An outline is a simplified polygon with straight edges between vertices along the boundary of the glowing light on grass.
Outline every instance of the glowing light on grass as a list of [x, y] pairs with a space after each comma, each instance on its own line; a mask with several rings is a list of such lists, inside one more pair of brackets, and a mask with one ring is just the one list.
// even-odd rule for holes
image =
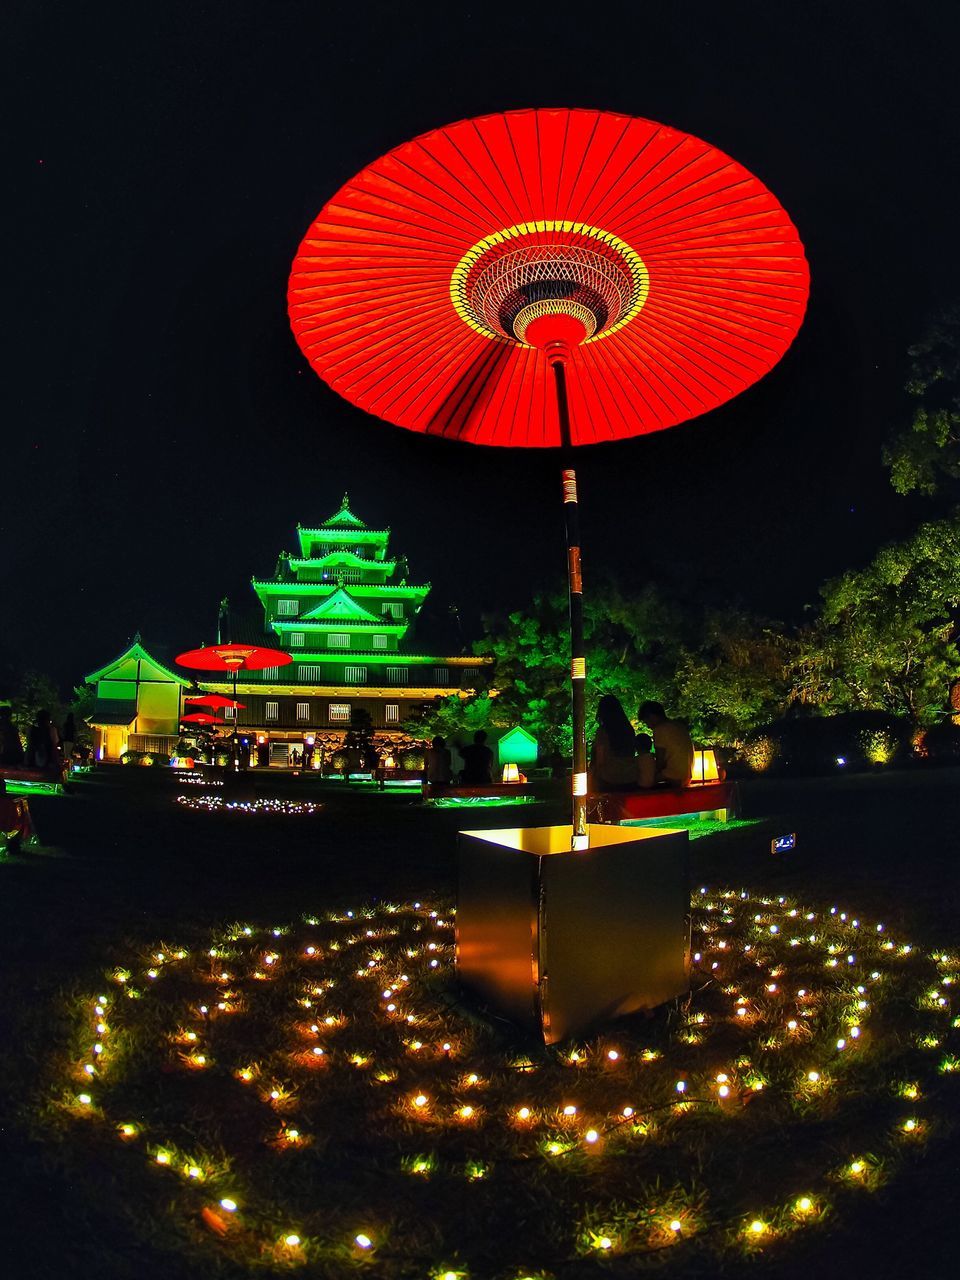
[[[757, 1133], [766, 1130], [764, 1114], [754, 1108], [728, 1105], [735, 1097], [746, 1103], [766, 1086], [781, 1105], [787, 1080], [794, 1079], [794, 1099], [803, 1113], [843, 1119], [842, 1107], [853, 1084], [834, 1055], [851, 1052], [864, 1027], [855, 1055], [865, 1066], [890, 1060], [885, 1087], [888, 1104], [893, 1094], [915, 1103], [936, 1071], [949, 1075], [959, 1064], [952, 1054], [929, 1058], [926, 1073], [917, 1067], [916, 1044], [932, 1037], [930, 1017], [938, 1016], [947, 974], [934, 972], [928, 953], [915, 953], [907, 965], [882, 950], [882, 941], [868, 924], [859, 935], [864, 969], [859, 986], [822, 970], [826, 945], [836, 946], [842, 963], [854, 924], [833, 916], [829, 938], [798, 953], [787, 936], [770, 934], [771, 916], [780, 923], [798, 908], [741, 895], [695, 905], [694, 930], [713, 921], [712, 946], [724, 940], [722, 981], [710, 980], [709, 952], [699, 971], [707, 981], [695, 990], [692, 1006], [654, 1048], [630, 1037], [616, 1047], [593, 1040], [552, 1060], [557, 1067], [577, 1066], [577, 1090], [583, 1081], [584, 1095], [576, 1104], [551, 1091], [560, 1084], [546, 1062], [493, 1051], [434, 994], [426, 947], [416, 934], [424, 928], [443, 930], [438, 943], [445, 948], [450, 927], [445, 911], [429, 921], [399, 918], [382, 906], [360, 915], [372, 927], [337, 934], [332, 922], [315, 925], [309, 939], [294, 932], [277, 953], [255, 945], [251, 934], [234, 927], [224, 948], [218, 938], [211, 957], [194, 950], [195, 973], [178, 966], [176, 982], [152, 985], [141, 1003], [173, 1014], [165, 1024], [176, 1028], [178, 982], [231, 982], [229, 990], [218, 990], [219, 1003], [200, 1007], [203, 1019], [160, 1040], [149, 1011], [119, 1000], [106, 1021], [106, 998], [84, 1002], [88, 1033], [84, 1049], [92, 1061], [72, 1067], [73, 1090], [80, 1075], [97, 1075], [95, 1122], [102, 1115], [119, 1140], [139, 1137], [138, 1126], [111, 1117], [112, 1085], [124, 1083], [127, 1054], [115, 1055], [112, 1037], [119, 1032], [135, 1048], [138, 1025], [157, 1038], [159, 1053], [168, 1058], [171, 1040], [189, 1049], [186, 1065], [213, 1065], [206, 1033], [233, 1084], [208, 1070], [206, 1086], [213, 1091], [258, 1079], [261, 1083], [247, 1105], [273, 1104], [279, 1113], [297, 1097], [297, 1119], [309, 1120], [314, 1094], [327, 1081], [339, 1088], [350, 1068], [374, 1065], [354, 1086], [387, 1104], [372, 1133], [388, 1146], [416, 1115], [442, 1146], [444, 1177], [454, 1174], [467, 1184], [483, 1179], [488, 1167], [478, 1156], [504, 1157], [503, 1140], [513, 1143], [513, 1160], [556, 1161], [573, 1195], [580, 1195], [587, 1165], [602, 1174], [607, 1161], [663, 1142], [694, 1143], [695, 1125], [689, 1138], [679, 1134], [674, 1117], [718, 1101], [719, 1141], [739, 1142], [739, 1116], [752, 1112]], [[887, 1181], [899, 1158], [920, 1150], [927, 1121], [915, 1115], [892, 1119], [888, 1113], [870, 1142], [878, 1166], [856, 1159], [834, 1173], [869, 1190]], [[279, 1033], [259, 1063], [230, 1062], [229, 1042], [213, 1038], [217, 1023], [228, 1010], [238, 1022], [246, 1016], [286, 1019], [287, 1043]], [[259, 1207], [255, 1169], [244, 1212], [244, 1235], [276, 1259], [288, 1245], [269, 1209]], [[172, 1143], [143, 1149], [143, 1159], [172, 1166], [185, 1197], [187, 1183], [213, 1178], [212, 1167], [191, 1163]], [[344, 1023], [376, 1033], [376, 1058], [368, 1051], [332, 1051], [316, 1041]], [[662, 1209], [650, 1218], [649, 1247], [661, 1248], [687, 1230], [684, 1213], [672, 1218]], [[263, 1149], [277, 1159], [297, 1159], [288, 1148], [317, 1139], [301, 1139], [301, 1128], [277, 1126]], [[390, 1176], [430, 1176], [439, 1168], [436, 1156], [395, 1159]], [[803, 1217], [818, 1221], [823, 1214], [810, 1193], [786, 1202], [782, 1212], [797, 1227]], [[778, 1238], [778, 1223], [760, 1218], [735, 1224], [741, 1240]], [[84, 1107], [93, 1107], [92, 1095], [74, 1093], [67, 1085], [68, 1113], [78, 1116]], [[898, 1030], [894, 1041], [883, 1016], [887, 1001], [897, 1001]], [[605, 1237], [617, 1251], [640, 1248], [640, 1235], [626, 1243], [608, 1228]], [[330, 1232], [305, 1221], [295, 1234], [299, 1239]], [[324, 1142], [344, 1137], [334, 1116], [333, 1127], [324, 1119]], [[522, 1073], [534, 1096], [518, 1097], [512, 1087]], [[483, 1108], [465, 1102], [461, 1091], [482, 1090]], [[329, 1012], [323, 1007], [335, 985], [339, 1009]], [[165, 1136], [147, 1112], [143, 1120], [161, 1141]], [[703, 1043], [688, 1046], [683, 1038], [694, 1027]], [[258, 964], [274, 981], [253, 984]], [[743, 941], [760, 927], [762, 948]], [[421, 1039], [402, 1040], [415, 1020]], [[446, 1275], [426, 1259], [424, 1275]], [[644, 1098], [640, 1115], [624, 1098]], [[362, 976], [372, 975], [374, 987], [353, 976], [359, 964]], [[209, 1230], [226, 1241], [226, 1234], [205, 1218]], [[541, 1124], [552, 1115], [556, 1129], [545, 1133]], [[352, 1239], [349, 1221], [341, 1223], [342, 1238]], [[920, 1025], [904, 1023], [911, 1006]], [[322, 1059], [327, 1065], [308, 1074], [309, 1064]], [[749, 1230], [752, 1220], [764, 1223], [762, 1234]], [[152, 954], [171, 960], [174, 954], [165, 948]], [[762, 908], [759, 927], [752, 922], [755, 907]], [[377, 937], [372, 962], [368, 940]], [[745, 1016], [730, 1017], [732, 1005]], [[448, 1238], [444, 1248], [461, 1247]], [[602, 1248], [589, 1236], [591, 1250]], [[585, 1111], [590, 1125], [579, 1123]]]

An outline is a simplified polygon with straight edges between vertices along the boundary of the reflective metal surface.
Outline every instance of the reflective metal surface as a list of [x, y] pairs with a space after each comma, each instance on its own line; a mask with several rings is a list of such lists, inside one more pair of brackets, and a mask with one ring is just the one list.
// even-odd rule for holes
[[461, 985], [490, 1011], [542, 1036], [548, 1044], [585, 1032], [609, 1019], [666, 1002], [688, 990], [689, 948], [688, 833], [664, 828], [635, 829], [591, 824], [587, 851], [570, 851], [571, 826], [460, 832], [458, 857], [457, 967]]

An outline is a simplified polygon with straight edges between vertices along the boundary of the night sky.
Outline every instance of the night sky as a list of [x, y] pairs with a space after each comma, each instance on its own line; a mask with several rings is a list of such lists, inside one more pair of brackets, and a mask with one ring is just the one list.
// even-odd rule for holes
[[0, 520], [3, 602], [0, 668], [39, 667], [68, 685], [119, 653], [135, 631], [165, 656], [214, 638], [220, 596], [251, 606], [250, 576], [271, 574], [279, 550], [294, 548], [296, 524], [323, 521], [349, 489], [354, 510], [376, 528], [389, 524], [415, 580], [432, 580], [435, 618], [455, 603], [475, 633], [481, 611], [515, 609], [564, 572], [556, 457], [547, 452], [484, 449], [425, 438], [373, 420], [336, 396], [308, 368], [288, 328], [285, 298], [288, 269], [305, 229], [329, 196], [367, 162], [409, 137], [459, 118], [521, 106], [580, 105], [650, 117], [702, 137], [735, 157], [772, 189], [799, 228], [811, 264], [812, 294], [806, 324], [785, 359], [763, 382], [722, 409], [662, 434], [579, 453], [586, 586], [608, 575], [629, 587], [653, 579], [667, 590], [796, 620], [825, 578], [860, 562], [930, 509], [892, 494], [878, 452], [890, 427], [909, 418], [906, 348], [934, 309], [960, 296], [957, 246], [960, 7], [947, 3], [605, 4], [576, 6], [289, 2], [78, 5], [32, 1], [6, 11], [8, 120], [15, 143], [6, 196], [7, 327]]

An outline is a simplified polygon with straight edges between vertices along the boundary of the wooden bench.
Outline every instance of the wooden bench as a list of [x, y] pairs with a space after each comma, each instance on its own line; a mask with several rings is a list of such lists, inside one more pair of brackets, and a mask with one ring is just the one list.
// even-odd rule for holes
[[685, 788], [669, 788], [663, 787], [634, 791], [595, 793], [588, 794], [587, 803], [588, 822], [618, 824], [628, 821], [654, 821], [684, 815], [693, 815], [725, 821], [739, 813], [738, 789], [734, 782], [693, 783]]

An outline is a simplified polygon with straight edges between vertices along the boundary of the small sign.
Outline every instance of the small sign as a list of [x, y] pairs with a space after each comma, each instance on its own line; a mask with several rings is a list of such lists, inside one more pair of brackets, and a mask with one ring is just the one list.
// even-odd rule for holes
[[773, 838], [771, 842], [771, 854], [777, 854], [793, 850], [796, 846], [796, 833], [790, 833]]

